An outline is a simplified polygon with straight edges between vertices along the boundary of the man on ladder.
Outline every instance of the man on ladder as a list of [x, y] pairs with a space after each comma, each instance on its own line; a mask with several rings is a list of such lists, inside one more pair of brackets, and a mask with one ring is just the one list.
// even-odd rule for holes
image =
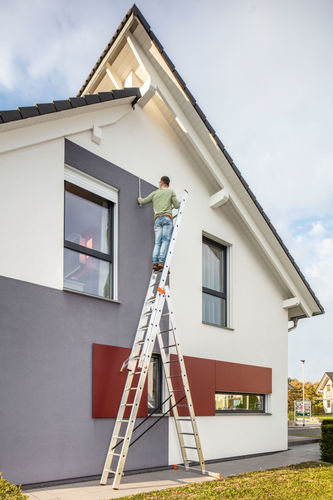
[[177, 198], [175, 192], [169, 188], [170, 180], [168, 176], [163, 176], [160, 180], [158, 189], [153, 192], [145, 198], [138, 197], [138, 203], [142, 206], [152, 202], [154, 211], [154, 221], [155, 243], [152, 259], [154, 271], [158, 271], [163, 269], [167, 252], [171, 238], [173, 229], [172, 212], [173, 207], [177, 209], [180, 207], [180, 203]]

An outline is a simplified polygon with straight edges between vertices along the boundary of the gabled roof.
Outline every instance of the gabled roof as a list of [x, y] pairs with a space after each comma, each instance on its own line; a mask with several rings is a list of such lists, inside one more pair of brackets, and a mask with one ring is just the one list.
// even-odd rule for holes
[[316, 392], [322, 392], [325, 386], [329, 381], [333, 382], [333, 372], [325, 372], [318, 385]]
[[0, 111], [0, 124], [33, 117], [80, 107], [107, 101], [129, 97], [133, 97], [132, 104], [133, 106], [141, 96], [140, 90], [137, 88], [127, 88], [125, 89], [115, 90], [108, 92], [100, 92], [97, 94], [88, 94], [83, 97], [72, 97], [66, 100], [56, 100], [49, 103], [37, 104], [34, 106], [19, 107], [14, 110], [8, 110]]
[[[223, 154], [226, 159], [252, 200], [258, 210], [295, 269], [311, 295], [320, 310], [313, 315], [324, 313], [324, 309], [311, 287], [273, 225], [247, 183], [220, 139], [202, 111], [193, 95], [188, 88], [187, 85], [178, 72], [171, 60], [166, 53], [161, 43], [151, 29], [149, 24], [135, 3], [132, 8], [127, 13], [115, 34], [106, 47], [82, 86], [77, 95], [81, 96], [92, 78], [110, 49], [116, 41], [128, 21], [132, 15], [138, 19], [165, 62], [187, 97], [198, 115], [215, 141], [217, 146]], [[300, 318], [306, 315], [294, 316]]]

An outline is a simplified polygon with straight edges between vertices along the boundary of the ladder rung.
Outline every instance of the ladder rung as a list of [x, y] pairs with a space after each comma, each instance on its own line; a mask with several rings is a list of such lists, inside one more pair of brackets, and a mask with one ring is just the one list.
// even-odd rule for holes
[[125, 436], [121, 436], [117, 435], [118, 436], [112, 436], [116, 439], [125, 439]]
[[159, 334], [167, 333], [168, 332], [173, 331], [173, 328], [169, 328], [171, 329], [164, 330], [159, 332]]
[[146, 317], [147, 316], [151, 315], [153, 311], [151, 310], [150, 310], [146, 312], [142, 315]]
[[178, 360], [174, 360], [172, 361], [166, 361], [165, 364], [168, 364], [180, 362]]
[[197, 450], [197, 447], [187, 446], [181, 446], [182, 448], [193, 449]]
[[183, 404], [183, 406], [181, 403], [180, 405], [176, 405], [178, 409], [178, 407], [187, 407], [188, 409], [188, 405], [187, 404]]
[[127, 392], [133, 390], [135, 390], [139, 387], [135, 387], [133, 388], [129, 388], [124, 390], [127, 391]]
[[119, 456], [120, 458], [121, 454], [113, 452], [108, 452], [109, 455], [118, 456]]
[[189, 417], [187, 418], [175, 418], [176, 421], [182, 421], [191, 422], [191, 418]]
[[108, 471], [106, 472], [116, 474], [116, 471], [109, 469], [105, 468], [104, 471]]
[[178, 434], [185, 435], [194, 435], [192, 436], [196, 435], [193, 433], [181, 432]]
[[173, 344], [171, 345], [164, 346], [161, 348], [165, 349], [173, 347], [174, 347], [178, 344]]
[[120, 422], [125, 422], [126, 423], [130, 421], [130, 419], [118, 419], [115, 421]]
[[143, 345], [145, 341], [143, 340], [139, 340], [141, 341], [136, 342], [136, 345]]
[[170, 376], [166, 377], [170, 379], [171, 378], [182, 378], [182, 376], [180, 375], [172, 375], [174, 376]]
[[168, 316], [171, 314], [169, 313], [165, 313], [161, 315], [163, 317]]
[[172, 390], [171, 392], [175, 393], [176, 392], [185, 392], [185, 389], [180, 389], [178, 390]]
[[132, 404], [128, 404], [124, 403], [124, 404], [119, 405], [122, 406], [133, 406], [133, 402]]

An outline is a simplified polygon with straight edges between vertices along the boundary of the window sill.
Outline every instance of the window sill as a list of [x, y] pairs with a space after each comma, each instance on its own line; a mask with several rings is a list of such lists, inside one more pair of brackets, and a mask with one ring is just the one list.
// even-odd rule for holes
[[227, 326], [222, 326], [206, 322], [202, 321], [202, 324], [215, 327], [218, 328], [230, 331], [234, 331], [234, 328], [226, 327]]
[[96, 299], [101, 300], [108, 302], [119, 304], [121, 304], [121, 302], [117, 300], [107, 298], [90, 294], [74, 290], [73, 289], [63, 288], [63, 291], [76, 294], [82, 296], [84, 296]]
[[230, 415], [237, 416], [271, 416], [272, 414], [273, 413], [253, 412], [239, 412], [233, 411], [227, 412], [228, 411], [224, 412], [217, 412], [216, 411], [215, 416], [232, 416]]

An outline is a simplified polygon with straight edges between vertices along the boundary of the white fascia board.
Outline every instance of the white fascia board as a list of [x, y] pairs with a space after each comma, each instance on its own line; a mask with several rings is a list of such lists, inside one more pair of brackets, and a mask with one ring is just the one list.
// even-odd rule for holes
[[107, 101], [62, 111], [15, 121], [0, 125], [0, 153], [7, 152], [29, 146], [60, 138], [69, 136], [83, 131], [92, 130], [94, 126], [101, 127], [115, 123], [132, 110], [131, 103], [134, 97], [128, 97], [120, 99]]
[[141, 96], [143, 96], [139, 99], [138, 104], [142, 107], [144, 107], [154, 96], [157, 90], [157, 87], [156, 82], [154, 82], [152, 78], [149, 76], [146, 81], [140, 88]]
[[112, 54], [116, 49], [121, 41], [126, 32], [129, 28], [132, 23], [133, 19], [133, 14], [131, 14], [128, 20], [119, 34], [117, 38], [113, 43], [109, 50], [105, 55], [99, 65], [94, 72], [94, 74], [80, 94], [80, 96], [84, 95], [90, 92], [90, 89], [94, 86], [95, 82], [99, 78], [101, 74], [101, 70], [108, 62]]

